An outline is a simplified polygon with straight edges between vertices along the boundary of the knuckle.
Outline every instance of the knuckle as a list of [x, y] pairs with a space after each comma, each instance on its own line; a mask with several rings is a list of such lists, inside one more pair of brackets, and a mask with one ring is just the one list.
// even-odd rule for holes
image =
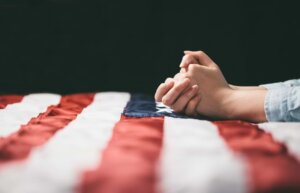
[[165, 87], [165, 83], [161, 83], [158, 88], [157, 90], [159, 90]]
[[182, 108], [177, 104], [178, 105], [173, 105], [172, 107], [173, 111], [177, 112], [181, 112], [182, 110]]
[[165, 79], [165, 83], [167, 83], [171, 81], [173, 79], [169, 77]]
[[188, 68], [188, 69], [190, 72], [194, 72], [199, 66], [198, 64], [190, 64]]
[[167, 105], [168, 106], [169, 106], [171, 101], [170, 98], [163, 97], [162, 100], [163, 104]]
[[179, 85], [175, 87], [174, 90], [175, 93], [180, 93], [182, 89], [180, 85]]
[[186, 54], [185, 57], [185, 62], [188, 64], [192, 63], [194, 60], [192, 55], [188, 54]]
[[190, 64], [190, 68], [193, 69], [194, 69], [199, 65], [197, 64]]
[[176, 80], [181, 76], [180, 73], [177, 73], [174, 77], [175, 81]]
[[200, 57], [201, 57], [205, 56], [205, 52], [200, 50], [201, 51], [197, 51], [197, 55]]
[[192, 69], [194, 70], [189, 70], [186, 75], [187, 77], [188, 78], [192, 80], [193, 80], [194, 76], [195, 78], [196, 70]]

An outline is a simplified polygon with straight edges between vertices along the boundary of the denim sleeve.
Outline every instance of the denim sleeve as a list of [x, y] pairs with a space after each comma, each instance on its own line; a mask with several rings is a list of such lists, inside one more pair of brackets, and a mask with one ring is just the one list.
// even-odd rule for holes
[[293, 79], [291, 80], [290, 80], [282, 82], [272, 83], [269, 84], [265, 84], [259, 85], [268, 89], [280, 88], [285, 87], [289, 87], [300, 86], [300, 79]]
[[268, 121], [300, 121], [300, 86], [296, 86], [292, 87], [283, 87], [276, 89], [268, 89], [268, 91], [265, 98], [265, 102], [264, 107], [266, 115]]

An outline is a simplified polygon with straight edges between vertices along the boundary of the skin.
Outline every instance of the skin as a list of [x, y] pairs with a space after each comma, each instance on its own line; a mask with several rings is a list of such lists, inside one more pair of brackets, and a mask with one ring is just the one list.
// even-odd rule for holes
[[228, 84], [220, 69], [217, 64], [202, 51], [185, 51], [185, 55], [180, 63], [181, 71], [172, 78], [167, 79], [156, 91], [155, 98], [157, 101], [161, 101], [166, 105], [171, 107], [177, 112], [183, 112], [189, 115], [195, 116], [199, 114], [222, 119], [239, 119], [254, 122], [262, 122], [266, 121], [266, 118], [264, 110], [264, 100], [266, 93], [266, 89], [262, 87], [242, 87]]
[[[176, 112], [183, 112], [190, 116], [196, 116], [197, 114], [196, 107], [199, 102], [200, 102], [200, 98], [197, 94], [199, 90], [198, 85], [194, 84], [192, 85], [191, 81], [186, 76], [186, 70], [182, 68], [180, 72], [175, 75], [174, 78], [167, 78], [164, 83], [160, 84], [155, 95], [155, 100], [159, 102], [163, 102], [166, 105], [170, 107]], [[180, 94], [183, 93], [185, 94]]]

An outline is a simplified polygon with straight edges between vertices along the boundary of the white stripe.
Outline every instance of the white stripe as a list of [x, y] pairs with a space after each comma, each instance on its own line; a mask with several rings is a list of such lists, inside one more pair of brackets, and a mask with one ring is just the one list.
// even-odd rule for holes
[[87, 169], [95, 168], [100, 161], [100, 153], [105, 147], [111, 136], [113, 127], [119, 119], [124, 107], [129, 99], [129, 94], [125, 93], [100, 93], [96, 95], [92, 104], [85, 108], [81, 114], [66, 127], [55, 134], [47, 144], [35, 149], [27, 160], [19, 164], [15, 164], [10, 167], [3, 168], [0, 172], [0, 192], [15, 193], [70, 193], [75, 192], [75, 188], [79, 183], [82, 172]]
[[161, 155], [161, 161], [159, 169], [160, 179], [159, 191], [165, 193], [221, 193], [240, 193], [247, 192], [246, 175], [246, 171], [243, 160], [232, 152], [227, 146], [218, 132], [218, 129], [211, 122], [189, 119], [183, 119], [166, 117], [164, 124], [164, 132], [163, 147]]
[[270, 133], [271, 133], [275, 140], [286, 145], [290, 153], [295, 156], [299, 161], [300, 159], [300, 123], [290, 122], [291, 123], [283, 122], [267, 122], [269, 123], [265, 123], [259, 124], [259, 127], [264, 130]]
[[30, 120], [32, 118], [37, 116], [41, 113], [47, 110], [47, 107], [51, 105], [55, 105], [59, 103], [60, 99], [60, 96], [55, 94], [32, 94], [25, 96], [21, 102], [9, 105], [4, 109], [0, 109], [0, 137], [5, 137], [15, 132], [19, 129], [22, 124], [27, 124]]

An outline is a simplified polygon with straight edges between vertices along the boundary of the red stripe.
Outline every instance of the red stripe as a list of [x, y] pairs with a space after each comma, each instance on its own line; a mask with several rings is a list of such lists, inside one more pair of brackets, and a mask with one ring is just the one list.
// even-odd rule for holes
[[221, 121], [214, 123], [218, 126], [220, 135], [224, 138], [229, 147], [235, 152], [240, 154], [246, 158], [249, 177], [250, 177], [249, 182], [251, 188], [251, 192], [256, 193], [264, 193], [295, 192], [300, 193], [300, 164], [295, 157], [289, 154], [285, 145], [275, 141], [271, 134], [259, 129], [256, 125], [239, 121]]
[[62, 97], [58, 105], [49, 106], [47, 110], [36, 117], [31, 119], [26, 125], [22, 125], [18, 131], [19, 132], [14, 133], [7, 137], [0, 138], [0, 165], [8, 162], [26, 158], [32, 148], [41, 145], [45, 143], [59, 130], [63, 128], [76, 118], [79, 113], [87, 106], [93, 101], [94, 94], [75, 94]]
[[114, 126], [113, 135], [106, 149], [103, 151], [101, 165], [95, 170], [84, 173], [79, 193], [80, 192], [85, 193], [151, 193], [155, 192], [156, 176], [156, 163], [158, 159], [162, 145], [163, 125], [163, 117], [153, 118], [128, 118], [122, 117], [120, 121]]
[[0, 109], [4, 109], [7, 105], [15, 103], [21, 102], [21, 101], [23, 98], [23, 96], [19, 95], [0, 95]]

